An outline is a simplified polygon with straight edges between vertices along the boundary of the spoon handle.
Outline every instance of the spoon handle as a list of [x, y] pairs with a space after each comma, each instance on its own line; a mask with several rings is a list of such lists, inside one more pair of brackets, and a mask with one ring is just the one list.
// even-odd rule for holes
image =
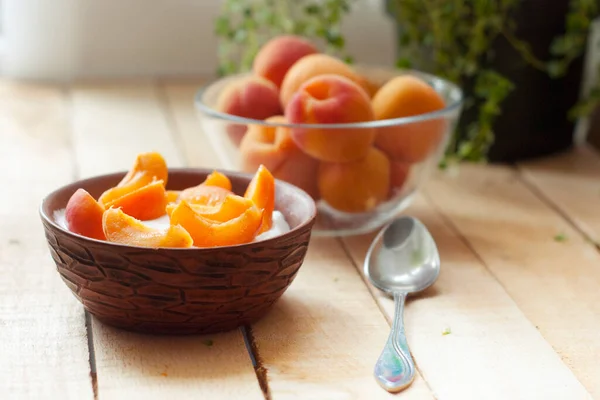
[[395, 311], [393, 326], [385, 346], [375, 366], [374, 373], [377, 380], [382, 387], [390, 392], [398, 392], [410, 385], [414, 378], [415, 369], [413, 360], [409, 351], [404, 329], [403, 316], [403, 312], [406, 293], [394, 293]]

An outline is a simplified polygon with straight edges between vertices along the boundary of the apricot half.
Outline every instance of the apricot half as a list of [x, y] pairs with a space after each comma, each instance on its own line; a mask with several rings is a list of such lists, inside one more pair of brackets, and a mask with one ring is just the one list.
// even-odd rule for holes
[[[197, 214], [212, 221], [225, 222], [238, 217], [255, 204], [250, 200], [240, 196], [231, 194], [233, 195], [227, 195], [221, 203], [212, 206], [197, 204], [188, 204]], [[170, 217], [178, 204], [172, 203], [167, 206], [167, 213]]]
[[182, 191], [179, 197], [180, 201], [185, 201], [191, 204], [215, 205], [223, 201], [227, 195], [232, 194], [231, 191], [218, 186], [212, 186], [203, 184], [188, 188]]
[[254, 204], [240, 215], [225, 222], [213, 221], [199, 214], [185, 201], [181, 201], [173, 210], [170, 217], [172, 225], [180, 225], [190, 234], [193, 239], [195, 246], [202, 247], [206, 247], [227, 246], [248, 243], [254, 240], [261, 225], [263, 212], [257, 208]]
[[65, 219], [69, 230], [75, 233], [88, 237], [104, 241], [105, 237], [102, 227], [102, 218], [105, 210], [103, 206], [96, 201], [86, 190], [80, 188], [70, 197], [65, 210]]
[[114, 187], [104, 192], [99, 198], [99, 202], [105, 206], [109, 203], [156, 180], [161, 180], [165, 186], [168, 178], [168, 170], [167, 165], [163, 157], [158, 152], [141, 153], [137, 156], [133, 166], [118, 184]]
[[222, 173], [215, 170], [210, 174], [207, 177], [203, 183], [204, 185], [220, 187], [229, 191], [232, 189], [232, 185], [228, 177]]
[[139, 220], [149, 220], [157, 218], [165, 214], [165, 209], [168, 202], [164, 184], [162, 180], [158, 180], [148, 184], [124, 195], [106, 204], [106, 208], [121, 208], [123, 212]]
[[111, 242], [134, 246], [157, 248], [161, 247], [182, 248], [192, 247], [193, 241], [191, 236], [185, 229], [178, 225], [172, 225], [167, 229], [162, 230], [149, 227], [145, 225], [140, 221], [126, 214], [121, 210], [117, 208], [110, 208], [104, 213], [102, 223], [103, 230], [107, 240]]
[[263, 212], [262, 217], [262, 222], [259, 233], [267, 231], [272, 227], [272, 215], [274, 210], [275, 198], [275, 181], [273, 176], [270, 172], [264, 165], [260, 165], [257, 171], [248, 186], [244, 195], [245, 198], [250, 199]]

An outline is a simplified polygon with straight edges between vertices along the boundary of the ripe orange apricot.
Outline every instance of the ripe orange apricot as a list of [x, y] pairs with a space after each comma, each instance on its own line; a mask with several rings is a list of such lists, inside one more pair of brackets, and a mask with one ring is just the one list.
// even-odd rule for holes
[[223, 201], [227, 195], [232, 194], [231, 191], [218, 186], [210, 186], [203, 183], [202, 184], [183, 190], [180, 195], [180, 201], [185, 201], [191, 204], [214, 205]]
[[102, 229], [102, 217], [105, 210], [103, 206], [96, 201], [86, 190], [80, 188], [71, 196], [66, 206], [65, 213], [65, 217], [68, 229], [73, 232], [84, 236], [100, 240], [104, 240], [105, 236]]
[[164, 184], [162, 180], [157, 180], [112, 201], [106, 204], [106, 208], [121, 208], [123, 212], [139, 220], [149, 220], [157, 218], [165, 214], [165, 210], [167, 203], [167, 197]]
[[229, 191], [232, 189], [232, 185], [228, 177], [222, 173], [215, 170], [210, 174], [207, 177], [203, 183], [204, 185], [220, 187]]
[[317, 53], [318, 49], [311, 43], [305, 39], [301, 37], [293, 35], [281, 35], [270, 40], [261, 47], [253, 61], [253, 70], [256, 75], [261, 76], [271, 81], [279, 88], [285, 76], [290, 67], [301, 58], [307, 55]]
[[[242, 117], [262, 120], [271, 116], [276, 115], [281, 113], [281, 108], [278, 89], [272, 82], [259, 76], [247, 76], [229, 83], [220, 94], [215, 107], [218, 111]], [[246, 131], [246, 125], [242, 124], [232, 123], [227, 125], [227, 132], [230, 140], [238, 146]]]
[[306, 81], [319, 75], [331, 74], [347, 78], [363, 88], [367, 93], [369, 89], [366, 85], [364, 79], [360, 76], [348, 65], [342, 61], [330, 55], [319, 53], [304, 56], [292, 65], [286, 74], [281, 85], [279, 94], [281, 105], [285, 108], [293, 96]]
[[162, 230], [149, 227], [145, 225], [140, 221], [125, 213], [121, 209], [115, 208], [111, 208], [106, 211], [103, 216], [102, 225], [106, 239], [111, 242], [135, 246], [157, 248], [161, 247], [182, 248], [192, 247], [193, 241], [189, 233], [179, 225], [172, 225], [167, 229]]
[[409, 176], [411, 168], [411, 164], [403, 162], [397, 161], [392, 160], [390, 164], [390, 186], [392, 190], [395, 189], [397, 190], [402, 188], [405, 184]]
[[165, 186], [168, 178], [168, 170], [167, 165], [163, 157], [158, 152], [141, 153], [137, 156], [133, 166], [123, 178], [116, 186], [105, 191], [99, 198], [99, 202], [105, 206], [109, 203], [156, 180], [161, 180]]
[[[272, 174], [276, 178], [290, 183], [304, 190], [315, 199], [319, 199], [316, 179], [319, 162], [298, 148], [291, 136], [290, 128], [281, 126], [277, 127], [262, 125], [251, 125], [240, 145], [240, 154], [241, 170], [248, 172], [255, 172], [262, 163]], [[282, 116], [276, 116], [266, 120], [267, 122], [286, 123], [286, 118]]]
[[361, 212], [368, 211], [387, 199], [390, 187], [390, 162], [384, 153], [372, 147], [365, 158], [358, 161], [346, 163], [321, 163], [319, 170], [318, 183], [322, 198], [331, 206], [338, 210], [348, 212]]
[[[285, 110], [285, 115], [290, 123], [325, 124], [366, 122], [371, 121], [375, 118], [370, 99], [363, 89], [347, 78], [330, 74], [317, 76], [305, 82], [292, 97]], [[346, 128], [338, 129], [316, 128], [291, 128], [291, 136], [300, 149], [318, 160], [332, 162], [345, 162], [354, 161], [364, 158], [375, 138], [375, 128]]]
[[[445, 103], [443, 99], [432, 87], [422, 80], [416, 77], [408, 75], [402, 75], [394, 78], [387, 82], [375, 95], [372, 100], [373, 109], [377, 120], [391, 119], [418, 115], [439, 110], [445, 108]], [[403, 125], [386, 127], [378, 129], [375, 141], [376, 146], [384, 151], [393, 159], [413, 163], [419, 162], [425, 159], [435, 150], [442, 140], [447, 127], [447, 122], [443, 117], [426, 121], [407, 124]]]
[[250, 182], [243, 197], [251, 200], [259, 209], [263, 211], [262, 220], [263, 218], [259, 233], [267, 231], [272, 227], [272, 215], [274, 210], [275, 198], [275, 181], [273, 176], [270, 172], [264, 165], [260, 165], [252, 180]]
[[224, 222], [214, 221], [200, 215], [185, 201], [181, 201], [172, 212], [170, 219], [172, 225], [180, 225], [190, 234], [194, 241], [194, 245], [200, 247], [208, 247], [225, 246], [242, 244], [251, 242], [256, 236], [262, 222], [262, 211], [257, 208], [254, 204], [240, 215], [234, 218]]
[[173, 203], [178, 201], [181, 191], [175, 190], [167, 190], [166, 193], [167, 199], [167, 203]]

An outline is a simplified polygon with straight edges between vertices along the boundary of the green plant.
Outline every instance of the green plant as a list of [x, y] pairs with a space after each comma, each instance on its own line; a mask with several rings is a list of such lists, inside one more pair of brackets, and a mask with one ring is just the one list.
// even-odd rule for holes
[[[427, 0], [387, 0], [388, 10], [398, 24], [398, 46], [405, 52], [398, 58], [398, 67], [412, 67], [431, 72], [464, 86], [469, 84], [474, 88], [465, 102], [465, 109], [477, 107], [477, 117], [467, 126], [457, 130], [447, 150], [445, 163], [454, 160], [484, 161], [489, 148], [494, 140], [493, 122], [502, 112], [502, 103], [514, 88], [514, 83], [491, 68], [493, 56], [491, 51], [493, 42], [501, 36], [509, 42], [528, 64], [556, 78], [565, 75], [572, 61], [584, 53], [590, 24], [598, 13], [598, 0], [572, 0], [566, 19], [566, 32], [554, 39], [550, 48], [551, 59], [542, 60], [532, 53], [529, 44], [519, 39], [515, 34], [517, 26], [511, 15], [522, 2], [518, 0], [473, 0], [469, 1]], [[590, 93], [589, 97], [573, 108], [571, 115], [575, 117], [591, 110], [600, 100], [600, 82]]]
[[[457, 130], [447, 150], [447, 162], [454, 160], [484, 161], [489, 148], [494, 140], [493, 122], [502, 112], [501, 104], [514, 88], [514, 83], [491, 68], [493, 56], [491, 51], [493, 42], [502, 36], [511, 44], [528, 64], [547, 73], [552, 77], [560, 77], [566, 73], [571, 62], [584, 53], [589, 26], [598, 11], [597, 0], [571, 0], [570, 10], [566, 17], [566, 32], [554, 40], [550, 48], [551, 60], [542, 60], [532, 53], [529, 44], [519, 39], [515, 34], [517, 26], [511, 15], [522, 2], [518, 0], [473, 0], [469, 1], [427, 0], [387, 0], [388, 10], [398, 24], [398, 42], [402, 53], [398, 60], [398, 67], [412, 67], [431, 72], [464, 86], [469, 84], [474, 88], [465, 102], [465, 109], [477, 107], [477, 117], [467, 126]], [[588, 111], [593, 100], [589, 98], [572, 111]], [[600, 86], [590, 92], [600, 101]]]
[[[529, 44], [519, 39], [516, 34], [517, 27], [512, 15], [522, 0], [385, 0], [388, 11], [398, 25], [398, 43], [401, 53], [397, 61], [397, 68], [414, 68], [430, 72], [450, 80], [464, 87], [472, 87], [465, 102], [465, 110], [474, 109], [476, 116], [468, 125], [459, 127], [452, 137], [442, 165], [458, 160], [485, 161], [488, 151], [494, 140], [494, 122], [502, 112], [502, 103], [515, 87], [509, 79], [493, 69], [492, 43], [500, 37], [504, 37], [528, 64], [556, 78], [564, 75], [572, 62], [585, 52], [589, 27], [599, 10], [598, 0], [571, 0], [569, 12], [566, 16], [566, 32], [555, 38], [550, 48], [551, 59], [543, 61], [531, 51]], [[215, 24], [216, 33], [221, 39], [219, 47], [219, 75], [248, 71], [259, 47], [274, 35], [290, 33], [301, 35], [323, 44], [326, 51], [352, 62], [351, 58], [345, 52], [345, 41], [340, 29], [342, 20], [355, 0], [297, 0], [292, 3], [279, 0], [225, 0], [222, 12]], [[570, 111], [571, 119], [586, 115], [600, 103], [600, 80], [592, 87], [587, 96]]]
[[345, 51], [345, 39], [341, 31], [341, 24], [343, 16], [349, 11], [352, 4], [355, 0], [296, 0], [292, 2], [280, 0], [225, 0], [220, 14], [215, 23], [215, 33], [220, 38], [218, 60], [218, 74], [223, 75], [247, 71], [251, 68], [252, 62], [261, 45], [274, 36], [282, 34], [294, 34], [303, 36], [322, 46], [324, 51], [344, 59], [348, 62], [352, 62], [351, 58]]

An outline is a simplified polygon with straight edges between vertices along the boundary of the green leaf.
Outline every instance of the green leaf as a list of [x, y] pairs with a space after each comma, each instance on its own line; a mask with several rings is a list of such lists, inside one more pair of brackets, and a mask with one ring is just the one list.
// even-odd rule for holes
[[219, 35], [220, 36], [226, 36], [228, 33], [230, 29], [229, 20], [228, 18], [224, 16], [219, 16], [215, 21], [215, 34]]
[[554, 236], [554, 240], [558, 242], [563, 242], [567, 241], [568, 238], [567, 237], [564, 233], [560, 233]]
[[412, 62], [409, 58], [405, 57], [401, 57], [403, 58], [399, 58], [396, 62], [396, 68], [401, 69], [411, 69], [412, 67]]

